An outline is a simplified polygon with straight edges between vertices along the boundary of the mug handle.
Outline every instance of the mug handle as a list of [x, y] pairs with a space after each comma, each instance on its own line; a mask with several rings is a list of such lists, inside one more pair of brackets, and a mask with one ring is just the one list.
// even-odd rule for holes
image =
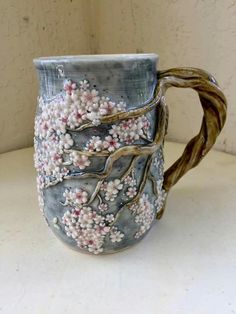
[[[190, 169], [198, 165], [201, 160], [205, 156], [215, 143], [216, 139], [224, 125], [226, 118], [226, 114], [227, 104], [226, 99], [217, 82], [210, 74], [202, 70], [194, 68], [175, 68], [165, 71], [161, 71], [157, 73], [158, 79], [158, 84], [163, 93], [164, 94], [169, 87], [186, 88], [193, 88], [198, 94], [204, 113], [200, 130], [198, 134], [189, 141], [181, 157], [169, 168], [165, 171], [164, 176], [163, 188], [167, 193], [173, 185], [177, 183], [180, 178]], [[158, 212], [157, 219], [161, 218], [164, 211], [164, 206], [161, 211]]]

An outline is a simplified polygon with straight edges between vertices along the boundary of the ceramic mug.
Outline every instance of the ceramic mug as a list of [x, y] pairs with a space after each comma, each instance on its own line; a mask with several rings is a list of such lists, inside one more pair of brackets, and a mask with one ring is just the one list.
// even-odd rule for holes
[[[40, 84], [40, 93], [35, 121], [35, 166], [37, 170], [37, 182], [40, 207], [49, 226], [58, 237], [69, 246], [79, 251], [95, 254], [112, 253], [131, 246], [141, 240], [147, 233], [158, 218], [162, 217], [168, 191], [188, 170], [196, 166], [213, 145], [224, 124], [226, 116], [226, 100], [215, 79], [204, 71], [192, 68], [177, 68], [164, 71], [157, 71], [157, 54], [143, 54], [105, 55], [52, 57], [35, 59], [34, 63], [38, 71]], [[167, 171], [163, 171], [163, 145], [167, 128], [168, 114], [165, 98], [165, 92], [170, 86], [194, 89], [198, 93], [204, 114], [200, 131], [187, 145], [182, 155]]]

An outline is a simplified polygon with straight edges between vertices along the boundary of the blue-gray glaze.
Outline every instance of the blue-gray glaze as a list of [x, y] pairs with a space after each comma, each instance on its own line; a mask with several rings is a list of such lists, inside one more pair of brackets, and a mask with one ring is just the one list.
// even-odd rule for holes
[[[138, 55], [118, 55], [59, 57], [41, 58], [34, 60], [34, 62], [38, 72], [40, 85], [40, 95], [45, 101], [49, 101], [62, 92], [63, 81], [68, 78], [77, 83], [82, 80], [88, 80], [91, 86], [98, 90], [102, 96], [108, 96], [112, 101], [117, 102], [124, 101], [127, 105], [127, 111], [142, 106], [152, 98], [154, 89], [157, 82], [156, 70], [158, 57], [154, 54], [140, 54]], [[84, 179], [78, 178], [74, 179], [65, 180], [43, 190], [44, 206], [44, 215], [50, 227], [59, 239], [71, 247], [79, 251], [84, 251], [79, 248], [74, 240], [66, 235], [61, 219], [68, 207], [63, 206], [64, 199], [63, 194], [64, 190], [69, 187], [72, 188], [78, 187], [83, 188], [91, 194], [94, 190], [98, 179]], [[121, 242], [112, 243], [109, 239], [107, 234], [104, 242], [102, 254], [115, 252], [131, 246], [141, 240], [146, 233], [137, 240], [134, 236], [139, 228], [130, 210], [127, 207], [122, 213], [115, 225], [125, 236]], [[94, 135], [102, 136], [110, 125], [101, 125], [79, 132], [69, 132], [74, 140], [74, 144], [73, 148], [82, 149], [89, 138]], [[114, 163], [112, 172], [107, 180], [121, 177], [127, 168], [131, 160], [131, 156], [121, 158]], [[93, 172], [102, 171], [106, 158], [104, 157], [92, 157], [90, 166], [86, 168], [85, 172]], [[160, 161], [161, 165], [159, 172], [155, 167], [153, 161], [150, 170], [156, 180], [163, 181], [163, 163], [162, 148], [155, 154]], [[113, 202], [108, 202], [110, 206], [109, 213], [116, 214], [120, 207], [127, 199], [121, 192]], [[138, 160], [135, 166], [135, 176], [138, 184], [140, 183], [142, 172], [147, 159], [145, 156]], [[153, 138], [157, 123], [155, 110], [146, 114], [151, 124], [150, 130]], [[147, 181], [144, 192], [148, 194], [153, 204], [155, 199], [150, 181]], [[70, 171], [76, 175], [82, 171], [70, 165]], [[55, 228], [54, 217], [58, 218], [57, 228]], [[136, 144], [146, 144], [144, 140], [139, 140]], [[96, 211], [96, 201], [92, 205]], [[41, 114], [38, 110], [36, 114]]]

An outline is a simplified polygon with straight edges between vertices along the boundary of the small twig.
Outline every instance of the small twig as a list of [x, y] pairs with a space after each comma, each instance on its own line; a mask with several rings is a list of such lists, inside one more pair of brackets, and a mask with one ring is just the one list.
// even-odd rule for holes
[[103, 179], [99, 181], [98, 182], [94, 191], [91, 196], [89, 200], [86, 204], [87, 205], [91, 204], [94, 200], [98, 194], [100, 190], [102, 183], [103, 185], [104, 179]]
[[129, 166], [122, 176], [120, 180], [122, 181], [131, 173], [134, 168], [134, 165], [137, 160], [139, 157], [140, 156], [133, 156], [133, 157]]
[[149, 143], [152, 143], [152, 140], [151, 140], [145, 136], [143, 135], [141, 135], [140, 138], [141, 138], [145, 141]]
[[101, 202], [103, 202], [101, 197], [99, 193], [97, 193], [97, 196], [99, 200], [99, 205], [103, 203]]
[[84, 155], [91, 157], [92, 156], [96, 157], [109, 156], [111, 153], [109, 151], [105, 150], [97, 152], [98, 151], [91, 151], [85, 150], [81, 151], [74, 148], [74, 149], [65, 150], [63, 151], [67, 154], [71, 154], [69, 153], [75, 152], [79, 154]]

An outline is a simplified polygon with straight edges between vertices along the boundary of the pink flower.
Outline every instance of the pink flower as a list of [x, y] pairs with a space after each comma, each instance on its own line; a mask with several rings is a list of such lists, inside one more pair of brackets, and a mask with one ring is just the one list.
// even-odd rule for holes
[[75, 117], [77, 121], [79, 124], [83, 122], [83, 120], [86, 120], [86, 112], [84, 110], [80, 109], [79, 108], [75, 114]]
[[88, 197], [88, 193], [85, 191], [81, 189], [75, 189], [75, 203], [80, 204], [85, 204], [87, 201]]
[[120, 123], [120, 125], [119, 125], [122, 130], [128, 130], [132, 127], [133, 123], [133, 119], [127, 119], [129, 120], [125, 120]]
[[77, 87], [76, 83], [72, 82], [72, 80], [66, 80], [64, 83], [64, 89], [68, 95], [71, 95], [73, 90], [77, 89]]
[[54, 164], [57, 165], [57, 166], [61, 164], [62, 162], [62, 156], [60, 154], [56, 153], [55, 152], [52, 156], [52, 160], [56, 163]]
[[90, 91], [88, 90], [87, 90], [82, 93], [81, 100], [84, 104], [85, 102], [87, 106], [90, 106], [98, 102], [99, 100], [98, 91], [94, 89]]
[[116, 151], [114, 150], [120, 147], [120, 143], [118, 142], [117, 138], [113, 138], [113, 137], [109, 135], [110, 136], [105, 137], [105, 141], [103, 143], [104, 148], [108, 150], [109, 152]]

